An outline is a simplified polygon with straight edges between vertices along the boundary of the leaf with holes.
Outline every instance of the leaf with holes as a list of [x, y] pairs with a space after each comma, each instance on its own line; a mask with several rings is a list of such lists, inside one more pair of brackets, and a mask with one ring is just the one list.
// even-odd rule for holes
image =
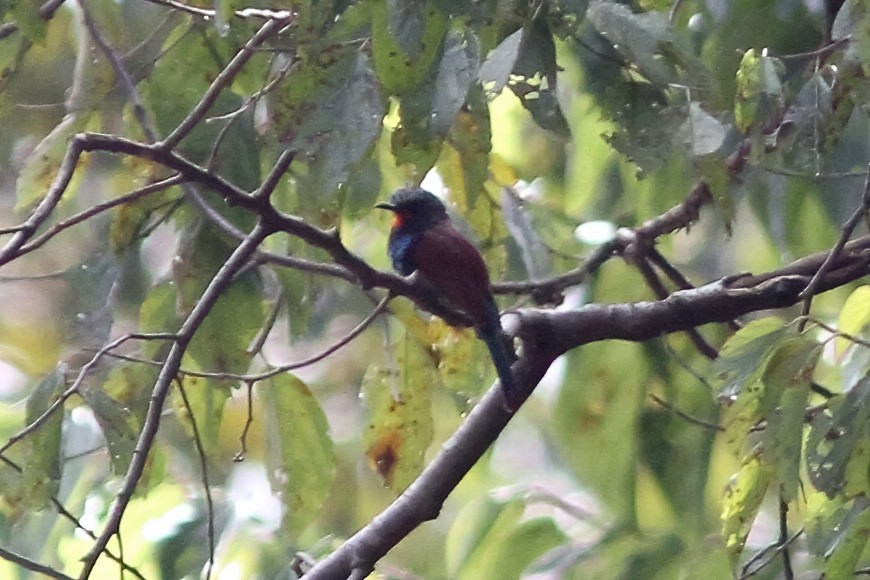
[[767, 427], [763, 434], [763, 443], [766, 454], [776, 470], [782, 496], [785, 501], [796, 499], [800, 486], [800, 471], [804, 417], [813, 372], [822, 347], [814, 341], [801, 337], [785, 341], [777, 349], [767, 366], [763, 376], [764, 392], [760, 400], [759, 411], [767, 420]]
[[400, 338], [393, 343], [392, 348], [396, 366], [395, 372], [376, 366], [370, 367], [363, 379], [361, 390], [369, 416], [369, 423], [362, 439], [370, 466], [379, 474], [387, 486], [397, 493], [405, 489], [422, 470], [425, 452], [431, 442], [433, 434], [433, 424], [431, 412], [431, 388], [439, 383], [438, 373], [433, 360], [426, 348], [404, 329]]
[[[813, 418], [806, 446], [806, 460], [809, 477], [815, 488], [831, 496], [843, 492], [850, 496], [870, 492], [867, 474], [870, 467], [870, 455], [867, 444], [862, 444], [870, 435], [870, 378], [864, 377], [844, 395], [838, 395], [828, 401], [828, 409], [819, 413]], [[847, 478], [847, 474], [851, 474], [853, 478]]]

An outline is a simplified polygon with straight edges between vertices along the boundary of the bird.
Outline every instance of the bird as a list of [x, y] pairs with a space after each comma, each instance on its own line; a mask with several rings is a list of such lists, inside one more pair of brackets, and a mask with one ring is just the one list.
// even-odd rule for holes
[[420, 283], [436, 293], [436, 298], [445, 300], [449, 305], [461, 311], [473, 322], [477, 335], [487, 346], [496, 370], [508, 410], [514, 411], [517, 394], [508, 350], [503, 335], [499, 311], [493, 296], [489, 274], [485, 262], [476, 247], [454, 227], [441, 200], [429, 191], [418, 187], [396, 189], [387, 202], [378, 203], [375, 207], [393, 212], [393, 221], [387, 248], [394, 269], [403, 276], [410, 276], [416, 272]]

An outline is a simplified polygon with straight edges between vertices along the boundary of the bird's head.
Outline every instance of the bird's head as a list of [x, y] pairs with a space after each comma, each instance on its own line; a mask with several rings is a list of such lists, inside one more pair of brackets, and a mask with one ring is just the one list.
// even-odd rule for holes
[[392, 211], [394, 215], [393, 228], [424, 229], [447, 218], [447, 213], [444, 204], [433, 194], [423, 189], [414, 187], [398, 189], [391, 196], [387, 202], [377, 203], [375, 207]]

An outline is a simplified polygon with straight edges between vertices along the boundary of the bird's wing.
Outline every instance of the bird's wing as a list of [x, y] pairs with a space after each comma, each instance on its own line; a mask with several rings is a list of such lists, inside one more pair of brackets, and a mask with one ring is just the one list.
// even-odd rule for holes
[[491, 293], [489, 276], [485, 263], [477, 249], [449, 223], [445, 221], [424, 231], [414, 248], [414, 261], [420, 274], [446, 298], [453, 304], [470, 315], [479, 326], [486, 323], [491, 316], [491, 311], [494, 305]]

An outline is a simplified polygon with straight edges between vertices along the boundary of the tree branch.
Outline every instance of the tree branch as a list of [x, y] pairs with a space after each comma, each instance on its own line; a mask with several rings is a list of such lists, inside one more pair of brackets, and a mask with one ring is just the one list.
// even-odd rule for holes
[[119, 530], [121, 520], [144, 470], [150, 450], [159, 427], [161, 414], [167, 394], [180, 366], [182, 358], [195, 333], [215, 303], [232, 281], [236, 274], [246, 265], [258, 246], [272, 232], [260, 221], [245, 241], [240, 244], [215, 275], [181, 326], [153, 387], [147, 413], [129, 466], [110, 512], [104, 529], [90, 550], [83, 558], [84, 566], [79, 577], [82, 580], [89, 577], [99, 556], [110, 540]]
[[[785, 307], [797, 303], [812, 274], [810, 266], [825, 260], [822, 254], [805, 258], [778, 270], [755, 277], [756, 285], [746, 285], [747, 276], [725, 279], [694, 289], [675, 292], [664, 300], [631, 304], [589, 305], [570, 311], [524, 309], [517, 311], [521, 321], [519, 334], [523, 341], [523, 354], [513, 368], [517, 384], [517, 399], [520, 404], [526, 400], [554, 360], [560, 355], [583, 344], [612, 339], [643, 341], [669, 333], [689, 330], [704, 324], [728, 321], [751, 312]], [[330, 580], [356, 576], [364, 577], [387, 552], [423, 522], [436, 518], [446, 498], [500, 434], [512, 416], [505, 408], [501, 388], [491, 388], [474, 408], [463, 425], [452, 435], [435, 458], [405, 492], [367, 525], [304, 575], [308, 580]], [[851, 251], [840, 254], [840, 273], [829, 271], [818, 285], [820, 290], [858, 278], [868, 273], [870, 236], [854, 241]]]

